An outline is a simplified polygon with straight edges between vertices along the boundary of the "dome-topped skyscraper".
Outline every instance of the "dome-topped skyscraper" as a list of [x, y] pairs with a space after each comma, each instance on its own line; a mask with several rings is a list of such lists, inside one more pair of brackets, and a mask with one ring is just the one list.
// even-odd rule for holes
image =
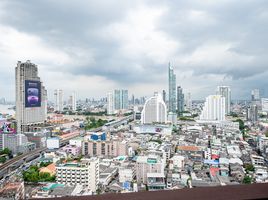
[[141, 123], [144, 124], [150, 124], [155, 122], [162, 123], [166, 123], [167, 121], [167, 110], [165, 102], [163, 100], [162, 96], [158, 93], [157, 92], [154, 96], [146, 100], [141, 115]]

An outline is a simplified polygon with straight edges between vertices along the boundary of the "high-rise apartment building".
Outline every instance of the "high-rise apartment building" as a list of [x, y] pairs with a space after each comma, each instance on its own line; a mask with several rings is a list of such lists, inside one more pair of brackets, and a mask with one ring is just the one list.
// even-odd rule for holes
[[169, 112], [176, 113], [176, 75], [175, 75], [173, 67], [172, 67], [169, 62], [168, 75], [169, 73]]
[[186, 92], [185, 99], [185, 105], [184, 103], [185, 108], [183, 108], [187, 111], [191, 111], [192, 109], [192, 99], [191, 94], [189, 91], [187, 94]]
[[268, 98], [262, 98], [261, 101], [262, 111], [267, 112], [268, 112]]
[[167, 110], [165, 102], [164, 102], [162, 97], [160, 94], [156, 93], [155, 96], [151, 97], [152, 98], [147, 99], [144, 105], [141, 115], [141, 123], [144, 124], [148, 124], [156, 122], [161, 123], [166, 123], [167, 121]]
[[112, 92], [109, 92], [107, 95], [107, 114], [110, 115], [111, 115], [115, 113], [115, 109], [114, 109], [115, 107], [114, 96]]
[[179, 115], [181, 115], [184, 110], [184, 97], [183, 90], [181, 86], [178, 86], [177, 89], [177, 110]]
[[98, 189], [99, 179], [99, 159], [95, 157], [93, 157], [89, 159], [83, 159], [79, 162], [77, 164], [77, 162], [58, 164], [56, 167], [56, 179], [57, 183], [74, 186], [77, 185], [81, 185], [87, 187], [90, 191], [94, 192]]
[[220, 95], [209, 95], [206, 99], [200, 118], [201, 120], [214, 121], [224, 121], [225, 119], [225, 97], [223, 97]]
[[114, 109], [117, 110], [121, 110], [128, 109], [128, 90], [115, 90], [114, 93]]
[[59, 89], [56, 89], [54, 92], [55, 101], [54, 104], [54, 110], [57, 111], [61, 111], [59, 112], [63, 111], [63, 90]]
[[74, 91], [71, 96], [71, 105], [72, 111], [76, 111], [77, 107], [77, 103], [76, 105], [77, 101], [76, 98], [76, 94]]
[[38, 75], [38, 70], [37, 65], [33, 64], [29, 60], [24, 63], [18, 61], [16, 69], [16, 73], [15, 77], [16, 81], [16, 110], [17, 132], [19, 133], [24, 132], [35, 131], [35, 127], [39, 126], [45, 122], [47, 115], [47, 92], [40, 79]]
[[252, 89], [251, 96], [251, 100], [254, 101], [259, 101], [260, 99], [260, 93], [259, 89], [254, 89], [253, 91]]
[[231, 110], [231, 90], [229, 86], [219, 86], [218, 85], [216, 94], [225, 97], [225, 112], [227, 115], [230, 114]]

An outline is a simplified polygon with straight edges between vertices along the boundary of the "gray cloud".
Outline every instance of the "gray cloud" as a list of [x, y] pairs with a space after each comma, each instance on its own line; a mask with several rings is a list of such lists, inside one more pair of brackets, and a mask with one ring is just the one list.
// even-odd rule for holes
[[[42, 52], [35, 57], [41, 58], [39, 65], [44, 67], [52, 73], [62, 72], [68, 74], [78, 76], [99, 76], [113, 82], [120, 87], [136, 88], [140, 84], [159, 84], [163, 87], [158, 89], [161, 90], [167, 87], [167, 65], [168, 61], [172, 62], [178, 75], [178, 84], [195, 91], [194, 98], [203, 98], [205, 94], [215, 91], [208, 91], [207, 84], [214, 87], [227, 77], [224, 82], [238, 88], [236, 98], [247, 98], [247, 93], [241, 90], [249, 90], [255, 87], [264, 88], [267, 83], [266, 79], [259, 81], [260, 77], [268, 71], [267, 63], [268, 43], [267, 37], [268, 31], [268, 4], [266, 0], [255, 1], [251, 0], [239, 1], [224, 0], [217, 3], [213, 0], [199, 1], [195, 0], [187, 1], [174, 1], [170, 0], [162, 1], [127, 1], [123, 0], [95, 1], [67, 1], [61, 0], [57, 1], [33, 0], [27, 1], [8, 0], [0, 2], [0, 25], [12, 28], [20, 33], [40, 38], [41, 43], [61, 54], [57, 60], [42, 59]], [[5, 59], [8, 64], [16, 62], [5, 57], [0, 43], [0, 57]], [[151, 93], [142, 89], [138, 91], [132, 91], [142, 95]], [[201, 80], [208, 75], [211, 79], [205, 83]], [[103, 87], [102, 96], [106, 93], [107, 88]], [[54, 82], [48, 78], [44, 79]], [[235, 85], [241, 83], [244, 85]], [[217, 81], [219, 77], [221, 81]]]

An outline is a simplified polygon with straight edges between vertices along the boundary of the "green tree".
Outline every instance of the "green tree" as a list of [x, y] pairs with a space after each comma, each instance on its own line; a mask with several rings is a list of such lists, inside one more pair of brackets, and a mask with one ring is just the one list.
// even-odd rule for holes
[[2, 163], [6, 162], [6, 157], [0, 157], [0, 163]]
[[252, 173], [255, 169], [253, 165], [251, 164], [247, 164], [245, 167], [245, 168], [247, 172], [252, 171]]
[[243, 183], [246, 184], [251, 184], [252, 182], [252, 178], [250, 176], [246, 175], [243, 180]]

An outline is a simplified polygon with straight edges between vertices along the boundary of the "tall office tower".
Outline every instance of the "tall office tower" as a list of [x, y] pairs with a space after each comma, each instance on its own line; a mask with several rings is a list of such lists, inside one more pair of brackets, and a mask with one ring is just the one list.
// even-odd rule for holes
[[110, 115], [114, 114], [115, 112], [115, 107], [114, 96], [112, 92], [109, 92], [107, 95], [107, 114]]
[[16, 111], [17, 131], [18, 133], [25, 132], [34, 131], [36, 127], [44, 123], [46, 119], [47, 115], [47, 92], [40, 79], [38, 75], [38, 70], [37, 65], [33, 64], [29, 60], [24, 63], [18, 61], [16, 69], [16, 76], [15, 74], [16, 80]]
[[59, 111], [63, 111], [63, 90], [59, 89], [56, 89], [54, 92], [55, 101], [54, 104], [54, 110]]
[[121, 109], [128, 109], [128, 102], [129, 104], [128, 95], [128, 90], [121, 90], [121, 99], [122, 97], [121, 102]]
[[119, 105], [121, 105], [120, 101], [121, 103], [121, 91], [119, 90], [115, 90], [114, 93], [114, 109], [116, 110], [120, 110], [121, 106]]
[[207, 97], [201, 114], [200, 117], [201, 120], [214, 121], [224, 121], [225, 119], [225, 97], [223, 97], [220, 95], [211, 95]]
[[114, 93], [114, 108], [115, 110], [128, 109], [128, 90], [115, 90]]
[[253, 122], [253, 123], [258, 121], [258, 106], [253, 104], [254, 105], [250, 105], [250, 106], [247, 110], [247, 120]]
[[77, 104], [76, 98], [76, 94], [74, 91], [71, 96], [71, 105], [72, 111], [76, 111], [77, 107], [76, 102]]
[[263, 98], [261, 99], [262, 111], [267, 112], [268, 112], [268, 98]]
[[251, 96], [251, 100], [254, 101], [259, 101], [260, 99], [260, 94], [259, 89], [254, 89], [253, 91], [252, 89]]
[[163, 100], [162, 96], [159, 94], [154, 94], [156, 95], [152, 97], [148, 99], [147, 99], [144, 105], [141, 115], [141, 123], [144, 124], [148, 124], [156, 122], [162, 123], [166, 123], [167, 121], [167, 110], [165, 102]]
[[166, 103], [166, 91], [164, 89], [162, 92], [163, 101]]
[[177, 110], [179, 115], [181, 115], [184, 110], [184, 97], [183, 90], [181, 86], [178, 86], [177, 89]]
[[173, 67], [172, 67], [169, 62], [169, 69], [168, 67], [169, 77], [169, 112], [176, 113], [176, 75], [175, 75]]
[[185, 110], [190, 111], [192, 110], [192, 101], [191, 94], [192, 93], [188, 92], [185, 97]]
[[135, 105], [135, 99], [134, 95], [132, 95], [131, 104], [134, 105]]
[[225, 112], [227, 115], [230, 114], [231, 110], [231, 90], [229, 86], [218, 86], [217, 89], [216, 94], [219, 95], [223, 95], [221, 96], [225, 97]]

